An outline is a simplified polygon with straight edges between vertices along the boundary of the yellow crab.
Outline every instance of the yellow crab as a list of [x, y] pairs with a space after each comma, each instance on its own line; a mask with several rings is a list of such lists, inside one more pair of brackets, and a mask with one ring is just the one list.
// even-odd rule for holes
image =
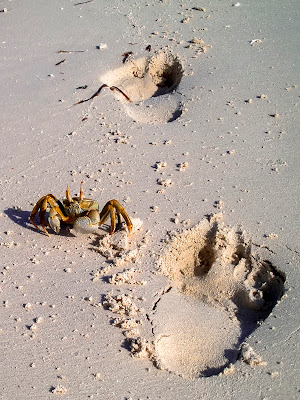
[[60, 232], [60, 221], [73, 225], [75, 229], [77, 228], [84, 230], [97, 225], [102, 225], [110, 215], [111, 221], [110, 236], [114, 233], [116, 226], [116, 214], [118, 219], [118, 224], [121, 224], [121, 216], [123, 217], [127, 225], [129, 235], [132, 229], [132, 223], [127, 213], [120, 203], [116, 200], [111, 200], [107, 202], [99, 214], [99, 205], [97, 201], [90, 199], [84, 198], [83, 190], [82, 188], [83, 182], [81, 182], [79, 197], [71, 197], [68, 186], [66, 192], [66, 198], [61, 202], [56, 197], [51, 194], [42, 197], [35, 205], [30, 216], [30, 220], [35, 227], [40, 230], [34, 220], [35, 217], [39, 210], [39, 217], [40, 223], [46, 234], [50, 236], [45, 226], [47, 224], [45, 218], [47, 209], [49, 209], [49, 216], [48, 221], [50, 226], [55, 233]]

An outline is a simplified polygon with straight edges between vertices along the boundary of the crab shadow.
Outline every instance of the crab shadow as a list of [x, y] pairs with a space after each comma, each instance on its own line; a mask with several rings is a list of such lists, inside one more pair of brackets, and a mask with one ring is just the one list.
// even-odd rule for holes
[[25, 211], [15, 208], [9, 208], [5, 210], [4, 211], [4, 212], [14, 223], [19, 225], [27, 229], [34, 231], [36, 231], [35, 227], [32, 226], [29, 221], [30, 213], [29, 211]]

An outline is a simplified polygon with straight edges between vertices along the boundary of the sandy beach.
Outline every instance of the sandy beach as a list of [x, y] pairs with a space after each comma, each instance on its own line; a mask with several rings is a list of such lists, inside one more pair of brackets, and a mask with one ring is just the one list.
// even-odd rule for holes
[[[0, 303], [0, 400], [36, 399], [197, 400], [285, 400], [300, 399], [299, 315], [300, 249], [299, 186], [300, 4], [296, 0], [194, 1], [48, 0], [32, 1], [2, 0], [0, 4], [1, 145], [0, 248], [1, 260]], [[116, 213], [116, 230], [111, 234]]]

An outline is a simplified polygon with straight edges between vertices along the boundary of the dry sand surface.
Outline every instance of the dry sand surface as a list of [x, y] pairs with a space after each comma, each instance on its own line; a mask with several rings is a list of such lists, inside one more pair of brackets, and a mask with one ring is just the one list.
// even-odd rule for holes
[[[300, 397], [299, 374], [299, 260], [299, 193], [300, 2], [295, 0], [196, 1], [46, 0], [4, 0], [0, 2], [1, 150], [1, 237], [0, 398], [4, 400], [35, 399], [167, 399], [227, 399], [296, 399]], [[123, 221], [113, 236], [109, 235], [110, 219], [115, 213], [109, 203], [101, 214], [107, 214], [108, 220], [98, 228], [98, 203], [101, 210], [110, 199], [117, 199], [122, 205], [114, 204]], [[39, 230], [28, 220], [33, 207], [41, 199], [34, 210], [36, 226], [45, 221], [45, 230]], [[77, 212], [82, 213], [74, 224], [65, 225]]]

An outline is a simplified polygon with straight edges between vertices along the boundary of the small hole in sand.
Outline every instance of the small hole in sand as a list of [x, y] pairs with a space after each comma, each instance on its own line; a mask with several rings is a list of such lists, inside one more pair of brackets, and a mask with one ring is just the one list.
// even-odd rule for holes
[[194, 277], [200, 277], [208, 273], [212, 266], [215, 261], [215, 253], [213, 249], [214, 247], [216, 231], [215, 230], [215, 226], [213, 226], [212, 229], [207, 232], [205, 236], [204, 242], [200, 249], [195, 251], [198, 252], [198, 256], [196, 255], [195, 260]]
[[180, 83], [183, 75], [183, 68], [179, 58], [171, 53], [158, 52], [157, 54], [150, 59], [148, 69], [154, 83], [158, 87], [151, 97], [156, 97], [164, 94], [169, 93], [176, 89]]

